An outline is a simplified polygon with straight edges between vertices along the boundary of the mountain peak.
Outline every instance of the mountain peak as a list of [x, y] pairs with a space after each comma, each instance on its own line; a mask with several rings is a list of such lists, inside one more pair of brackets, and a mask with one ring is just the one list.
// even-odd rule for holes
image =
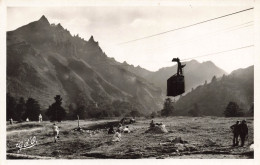
[[91, 35], [90, 39], [87, 41], [91, 42], [95, 42], [93, 35]]
[[191, 60], [183, 63], [188, 64], [186, 63], [191, 64], [201, 64], [196, 60], [193, 59]]
[[206, 61], [201, 64], [206, 64], [215, 65], [212, 61]]
[[57, 26], [59, 29], [63, 29], [64, 31], [64, 29], [60, 23], [58, 23]]
[[93, 35], [91, 35], [90, 39], [87, 41], [91, 44], [99, 46], [97, 45], [99, 45], [97, 41], [95, 41]]
[[192, 60], [188, 62], [196, 63], [200, 63], [196, 60], [192, 59]]
[[47, 18], [43, 15], [38, 21], [44, 23], [50, 24]]

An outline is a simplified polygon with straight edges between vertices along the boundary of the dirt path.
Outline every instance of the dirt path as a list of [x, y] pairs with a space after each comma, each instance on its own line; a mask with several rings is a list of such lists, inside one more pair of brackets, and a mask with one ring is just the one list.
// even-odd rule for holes
[[33, 128], [29, 129], [15, 130], [9, 131], [8, 130], [7, 135], [11, 135], [17, 133], [27, 132], [30, 131], [31, 132], [44, 129], [45, 128], [39, 127], [41, 128]]

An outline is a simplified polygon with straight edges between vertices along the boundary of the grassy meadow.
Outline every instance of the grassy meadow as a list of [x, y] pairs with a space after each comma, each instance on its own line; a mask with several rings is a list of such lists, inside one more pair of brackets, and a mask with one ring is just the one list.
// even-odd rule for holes
[[[56, 159], [141, 159], [145, 158], [174, 159], [190, 158], [203, 159], [214, 159], [253, 158], [253, 153], [249, 149], [249, 144], [253, 142], [253, 117], [247, 117], [246, 119], [249, 129], [249, 135], [244, 147], [232, 147], [232, 133], [229, 127], [237, 121], [245, 118], [205, 117], [170, 117], [166, 118], [153, 118], [154, 122], [162, 123], [166, 125], [167, 133], [160, 134], [152, 133], [145, 133], [149, 128], [150, 119], [137, 119], [135, 124], [128, 124], [131, 132], [127, 134], [122, 133], [121, 142], [112, 142], [113, 135], [109, 135], [107, 131], [110, 124], [117, 125], [119, 120], [112, 119], [102, 120], [80, 120], [80, 126], [84, 131], [75, 131], [78, 125], [78, 121], [64, 121], [57, 124], [60, 129], [60, 137], [57, 143], [54, 143], [52, 129], [53, 123], [46, 121], [41, 123], [35, 122], [18, 123], [11, 125], [7, 122], [7, 153], [17, 153], [18, 149], [15, 145], [20, 141], [35, 136], [37, 140], [37, 145], [31, 148], [21, 150], [18, 154], [28, 155], [32, 155], [44, 157], [50, 157]], [[177, 137], [181, 137], [185, 144], [176, 144], [171, 142]], [[7, 159], [14, 159], [14, 157], [7, 156]]]

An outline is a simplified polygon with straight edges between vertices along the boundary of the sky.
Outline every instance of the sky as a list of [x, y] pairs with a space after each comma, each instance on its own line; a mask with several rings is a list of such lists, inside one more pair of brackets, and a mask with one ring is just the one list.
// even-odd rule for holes
[[[95, 40], [98, 41], [101, 48], [109, 57], [113, 57], [118, 61], [140, 66], [151, 71], [155, 71], [163, 67], [171, 66], [175, 64], [171, 62], [172, 58], [177, 57], [184, 61], [195, 59], [200, 62], [211, 61], [224, 70], [229, 73], [234, 70], [240, 68], [244, 68], [254, 64], [254, 47], [249, 45], [254, 45], [254, 10], [250, 10], [237, 14], [198, 25], [153, 37], [124, 44], [119, 44], [121, 43], [186, 26], [210, 19], [253, 7], [251, 0], [246, 3], [224, 3], [212, 5], [198, 5], [190, 3], [179, 5], [175, 5], [163, 6], [159, 5], [155, 6], [95, 6], [73, 7], [69, 6], [63, 7], [7, 7], [7, 31], [14, 30], [19, 27], [39, 19], [42, 15], [46, 16], [50, 23], [61, 23], [62, 26], [70, 31], [73, 36], [77, 34], [87, 40], [93, 35]], [[241, 49], [215, 54], [213, 54], [242, 47], [248, 47]]]

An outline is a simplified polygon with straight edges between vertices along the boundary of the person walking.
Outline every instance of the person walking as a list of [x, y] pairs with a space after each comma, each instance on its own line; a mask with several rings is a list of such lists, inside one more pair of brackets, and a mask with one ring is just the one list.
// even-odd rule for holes
[[237, 121], [236, 124], [232, 125], [230, 128], [232, 129], [233, 135], [233, 146], [238, 146], [239, 144], [238, 138], [239, 136], [239, 121]]
[[248, 135], [248, 127], [245, 120], [244, 119], [241, 123], [240, 125], [239, 123], [239, 134], [241, 141], [241, 147], [245, 146], [244, 145], [245, 140]]
[[59, 128], [58, 127], [54, 122], [53, 127], [53, 131], [54, 141], [56, 144], [58, 137], [59, 139]]

